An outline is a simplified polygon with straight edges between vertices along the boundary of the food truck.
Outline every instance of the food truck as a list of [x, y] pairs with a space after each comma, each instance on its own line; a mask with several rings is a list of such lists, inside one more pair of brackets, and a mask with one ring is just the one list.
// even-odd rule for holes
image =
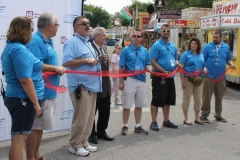
[[200, 29], [205, 30], [208, 36], [206, 41], [210, 42], [214, 39], [212, 39], [213, 34], [216, 29], [221, 29], [223, 37], [221, 40], [229, 45], [232, 57], [232, 60], [236, 67], [236, 72], [227, 71], [226, 76], [226, 80], [230, 82], [239, 84], [240, 82], [240, 48], [239, 44], [240, 40], [240, 5], [238, 4], [239, 0], [234, 0], [230, 1], [222, 1], [213, 3], [213, 15], [211, 16], [201, 17], [200, 24]]

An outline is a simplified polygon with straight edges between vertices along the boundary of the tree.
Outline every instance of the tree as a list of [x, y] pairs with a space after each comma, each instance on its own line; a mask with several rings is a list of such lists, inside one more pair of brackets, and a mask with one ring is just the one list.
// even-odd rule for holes
[[184, 9], [190, 7], [195, 7], [208, 8], [212, 8], [212, 4], [213, 0], [165, 0], [165, 8], [170, 9]]
[[88, 5], [84, 4], [84, 8], [83, 6], [84, 11], [91, 11], [92, 13], [92, 15], [89, 14], [85, 15], [89, 20], [91, 24], [91, 25], [93, 28], [98, 26], [98, 25], [105, 28], [111, 28], [111, 22], [109, 13], [105, 10], [100, 7], [89, 4], [91, 5]]

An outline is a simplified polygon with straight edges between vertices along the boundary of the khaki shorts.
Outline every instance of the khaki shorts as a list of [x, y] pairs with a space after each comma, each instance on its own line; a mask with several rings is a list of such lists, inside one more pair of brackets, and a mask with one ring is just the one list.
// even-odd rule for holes
[[135, 106], [140, 108], [147, 107], [147, 98], [146, 83], [130, 77], [127, 77], [126, 81], [125, 79], [124, 82], [124, 89], [122, 93], [122, 107], [126, 109], [128, 109], [132, 108], [133, 103], [133, 99], [135, 102]]
[[42, 116], [37, 118], [36, 117], [33, 125], [32, 130], [52, 130], [53, 128], [53, 123], [54, 117], [56, 106], [56, 98], [52, 99], [44, 100], [41, 106], [42, 110]]

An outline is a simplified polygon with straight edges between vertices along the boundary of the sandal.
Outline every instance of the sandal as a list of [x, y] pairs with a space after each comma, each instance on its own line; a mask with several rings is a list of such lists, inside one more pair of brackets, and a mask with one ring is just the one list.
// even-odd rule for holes
[[40, 160], [47, 160], [47, 159], [41, 156], [39, 159]]
[[183, 124], [189, 125], [193, 125], [192, 124], [191, 122], [187, 123], [184, 119]]
[[203, 125], [205, 124], [201, 121], [199, 121], [195, 120], [196, 125], [197, 124]]

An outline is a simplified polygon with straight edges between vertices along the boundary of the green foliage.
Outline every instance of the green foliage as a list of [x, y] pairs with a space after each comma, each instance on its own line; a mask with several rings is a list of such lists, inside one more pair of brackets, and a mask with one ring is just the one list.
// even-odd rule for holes
[[91, 11], [92, 13], [92, 15], [88, 14], [84, 15], [90, 20], [91, 24], [91, 27], [95, 28], [96, 27], [98, 26], [96, 25], [100, 25], [102, 27], [107, 28], [111, 28], [111, 22], [109, 13], [101, 7], [96, 6], [89, 4], [91, 5], [88, 5], [84, 4], [84, 8], [83, 6], [84, 11]]
[[[153, 2], [144, 3], [146, 2], [141, 2], [137, 0], [132, 0], [132, 4], [126, 7], [130, 10], [130, 11], [132, 14], [135, 9], [136, 11], [136, 5], [138, 8], [138, 12], [147, 12], [147, 8], [149, 5], [153, 5], [154, 7], [154, 0], [151, 1]], [[156, 13], [156, 8], [155, 11]]]
[[213, 0], [166, 0], [165, 3], [165, 8], [170, 9], [177, 9], [179, 8], [184, 9], [190, 7], [195, 7], [208, 8], [212, 8], [212, 4]]

